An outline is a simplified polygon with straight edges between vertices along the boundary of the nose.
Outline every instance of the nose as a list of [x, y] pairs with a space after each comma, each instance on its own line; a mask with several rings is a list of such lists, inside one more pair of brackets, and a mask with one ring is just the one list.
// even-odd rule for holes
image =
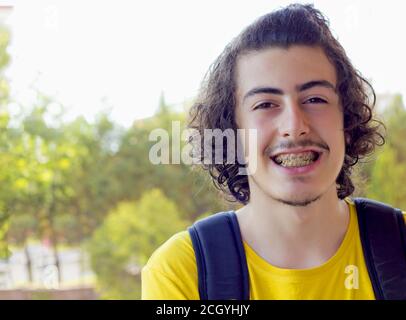
[[283, 116], [279, 128], [281, 136], [288, 138], [295, 139], [299, 138], [308, 134], [310, 130], [309, 127], [309, 122], [306, 114], [301, 107], [301, 105], [295, 101], [291, 99], [287, 99], [285, 105], [283, 112]]

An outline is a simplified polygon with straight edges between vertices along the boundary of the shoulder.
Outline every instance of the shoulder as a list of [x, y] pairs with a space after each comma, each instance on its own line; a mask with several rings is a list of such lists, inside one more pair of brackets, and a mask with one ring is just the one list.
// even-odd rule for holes
[[198, 286], [198, 280], [197, 269], [193, 246], [188, 231], [185, 230], [175, 234], [158, 248], [151, 256], [142, 270], [142, 299], [199, 299]]
[[186, 265], [191, 267], [195, 262], [194, 250], [192, 244], [188, 231], [184, 230], [175, 234], [164, 243], [152, 254], [147, 263], [145, 267], [150, 268], [157, 270], [166, 274], [171, 274], [175, 272], [174, 268], [178, 268], [182, 265]]

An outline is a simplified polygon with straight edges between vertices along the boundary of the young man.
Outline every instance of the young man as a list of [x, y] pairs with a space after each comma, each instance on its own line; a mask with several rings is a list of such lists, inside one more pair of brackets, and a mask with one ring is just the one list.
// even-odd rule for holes
[[[359, 158], [371, 153], [376, 145], [381, 145], [385, 142], [379, 131], [380, 123], [372, 118], [372, 104], [368, 101], [367, 86], [373, 91], [368, 82], [360, 76], [351, 64], [342, 47], [332, 35], [323, 15], [312, 6], [295, 4], [263, 16], [249, 26], [227, 46], [214, 64], [192, 110], [191, 126], [203, 134], [204, 129], [257, 129], [256, 170], [247, 175], [238, 175], [239, 164], [205, 164], [217, 186], [244, 205], [236, 214], [247, 266], [250, 299], [376, 299], [364, 255], [355, 203], [349, 197], [355, 190], [350, 178], [351, 168]], [[199, 289], [197, 259], [189, 232], [183, 231], [173, 236], [154, 253], [142, 272], [142, 299], [200, 299], [202, 294]]]

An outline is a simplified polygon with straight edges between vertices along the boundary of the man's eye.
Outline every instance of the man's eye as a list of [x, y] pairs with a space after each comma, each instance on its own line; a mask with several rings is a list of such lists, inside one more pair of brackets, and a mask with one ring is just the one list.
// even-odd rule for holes
[[275, 106], [275, 104], [270, 102], [264, 102], [266, 103], [262, 103], [254, 107], [253, 110], [259, 109], [263, 109], [270, 108]]
[[305, 103], [327, 103], [327, 101], [321, 98], [317, 97], [312, 97], [314, 98], [311, 98], [305, 101]]

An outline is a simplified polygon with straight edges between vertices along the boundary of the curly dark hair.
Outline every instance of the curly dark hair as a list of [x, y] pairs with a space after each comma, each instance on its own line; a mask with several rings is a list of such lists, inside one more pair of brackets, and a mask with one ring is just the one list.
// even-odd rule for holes
[[292, 4], [286, 7], [262, 16], [246, 28], [226, 46], [224, 50], [210, 67], [202, 82], [198, 96], [190, 111], [189, 127], [198, 131], [202, 140], [197, 144], [198, 152], [202, 155], [200, 161], [204, 169], [208, 170], [216, 187], [231, 196], [231, 200], [246, 204], [251, 196], [247, 176], [239, 174], [239, 169], [242, 165], [236, 161], [232, 164], [226, 162], [220, 163], [204, 163], [205, 146], [214, 153], [214, 141], [203, 141], [203, 134], [205, 129], [232, 129], [236, 133], [237, 126], [235, 121], [236, 91], [235, 77], [236, 61], [239, 56], [270, 47], [288, 48], [293, 45], [319, 46], [323, 49], [330, 62], [334, 65], [337, 76], [337, 87], [344, 116], [344, 130], [346, 150], [343, 166], [336, 180], [338, 197], [342, 199], [352, 194], [355, 188], [350, 177], [353, 166], [361, 159], [373, 153], [376, 146], [385, 144], [385, 139], [380, 129], [386, 129], [382, 122], [374, 118], [373, 111], [376, 100], [376, 95], [370, 83], [354, 68], [340, 43], [335, 39], [330, 30], [328, 21], [319, 10], [315, 9], [312, 5]]

